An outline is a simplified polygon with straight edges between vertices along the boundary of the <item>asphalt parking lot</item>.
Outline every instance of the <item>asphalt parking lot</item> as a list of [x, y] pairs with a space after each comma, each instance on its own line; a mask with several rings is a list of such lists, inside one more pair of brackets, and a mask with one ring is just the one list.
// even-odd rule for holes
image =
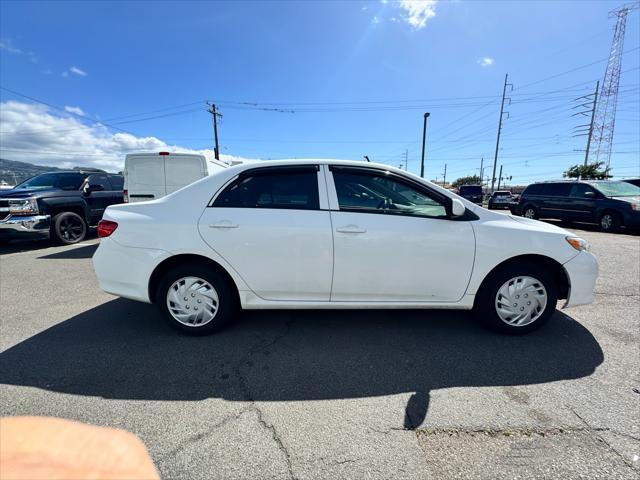
[[640, 473], [640, 236], [575, 230], [592, 244], [601, 266], [595, 304], [557, 312], [546, 327], [525, 337], [506, 337], [485, 331], [466, 313], [438, 311], [385, 311], [255, 312], [243, 314], [232, 327], [218, 335], [201, 338], [183, 337], [165, 325], [153, 306], [112, 297], [99, 290], [90, 262], [98, 242], [95, 238], [75, 247], [49, 247], [43, 244], [12, 245], [0, 251], [0, 415], [48, 415], [127, 429], [142, 438], [163, 478], [276, 478], [280, 479], [369, 478], [637, 478]]

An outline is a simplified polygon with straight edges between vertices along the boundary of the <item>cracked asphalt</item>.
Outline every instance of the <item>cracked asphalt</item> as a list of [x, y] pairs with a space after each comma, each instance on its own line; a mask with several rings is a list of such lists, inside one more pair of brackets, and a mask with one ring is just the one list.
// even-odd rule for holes
[[595, 304], [558, 312], [544, 329], [524, 337], [503, 337], [481, 329], [468, 313], [440, 311], [281, 311], [244, 313], [230, 329], [212, 337], [192, 338], [179, 335], [163, 323], [155, 307], [109, 296], [99, 290], [90, 261], [98, 240], [93, 239], [74, 247], [50, 247], [45, 244], [13, 244], [0, 251], [0, 415], [49, 415], [122, 428], [137, 434], [148, 448], [163, 478], [275, 479], [530, 478], [638, 478], [640, 474], [640, 237], [624, 234], [613, 235], [575, 229], [591, 243], [601, 265]]

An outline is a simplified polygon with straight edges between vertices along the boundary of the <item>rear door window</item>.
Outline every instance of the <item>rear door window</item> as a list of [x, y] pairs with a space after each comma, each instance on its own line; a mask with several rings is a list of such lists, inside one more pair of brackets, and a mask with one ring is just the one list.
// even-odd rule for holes
[[307, 210], [319, 209], [319, 202], [317, 166], [305, 166], [289, 168], [276, 167], [259, 169], [255, 171], [249, 171], [241, 176], [221, 193], [213, 203], [213, 207], [242, 208], [300, 209]]
[[113, 189], [107, 175], [105, 174], [93, 174], [88, 177], [88, 184], [92, 186], [97, 185], [102, 186], [104, 191], [108, 191]]
[[565, 197], [569, 195], [569, 191], [572, 184], [566, 183], [551, 183], [546, 185], [546, 190], [545, 195], [559, 197]]

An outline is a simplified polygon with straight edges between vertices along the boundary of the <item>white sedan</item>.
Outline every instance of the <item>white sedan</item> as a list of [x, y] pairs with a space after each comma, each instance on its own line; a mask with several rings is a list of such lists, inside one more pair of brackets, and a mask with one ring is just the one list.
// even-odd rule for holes
[[115, 295], [158, 305], [170, 323], [185, 333], [204, 334], [216, 331], [233, 320], [238, 309], [341, 308], [417, 308], [474, 310], [478, 318], [492, 328], [509, 333], [523, 333], [538, 328], [551, 317], [560, 298], [566, 307], [592, 302], [598, 266], [585, 241], [560, 228], [533, 220], [490, 212], [412, 174], [384, 165], [351, 161], [317, 160], [295, 161], [287, 159], [234, 166], [156, 201], [109, 206], [99, 226], [100, 244], [92, 260], [102, 289]]

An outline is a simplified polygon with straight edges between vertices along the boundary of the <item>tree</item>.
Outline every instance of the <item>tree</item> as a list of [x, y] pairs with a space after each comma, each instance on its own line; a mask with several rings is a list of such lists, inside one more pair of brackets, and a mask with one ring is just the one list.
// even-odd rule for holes
[[469, 176], [461, 177], [455, 180], [451, 185], [452, 188], [458, 188], [462, 185], [479, 185], [480, 183], [480, 177], [476, 175], [471, 175], [473, 176]]
[[611, 178], [609, 166], [601, 170], [601, 168], [604, 164], [604, 162], [596, 162], [585, 165], [579, 164], [571, 166], [568, 170], [563, 173], [563, 177], [590, 180], [601, 180]]

